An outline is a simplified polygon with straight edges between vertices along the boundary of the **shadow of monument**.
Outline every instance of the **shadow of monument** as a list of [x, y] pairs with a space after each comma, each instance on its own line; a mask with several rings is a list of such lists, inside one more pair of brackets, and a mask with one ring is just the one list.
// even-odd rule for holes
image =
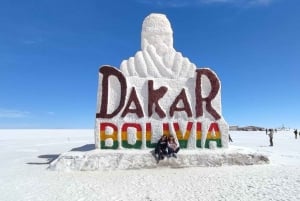
[[[39, 155], [38, 158], [45, 159], [46, 159], [46, 162], [28, 162], [25, 164], [32, 165], [49, 165], [49, 164], [60, 156], [60, 154], [47, 154], [45, 155]], [[88, 144], [78, 147], [73, 148], [69, 151], [74, 151], [85, 152], [90, 151], [95, 149], [95, 144]]]
[[57, 158], [58, 158], [59, 154], [47, 154], [45, 155], [39, 155], [38, 158], [45, 159], [46, 159], [46, 162], [28, 162], [25, 164], [32, 165], [48, 165]]
[[95, 149], [95, 144], [87, 144], [85, 145], [84, 145], [80, 147], [77, 147], [70, 150], [72, 151], [78, 151], [83, 152], [90, 151]]

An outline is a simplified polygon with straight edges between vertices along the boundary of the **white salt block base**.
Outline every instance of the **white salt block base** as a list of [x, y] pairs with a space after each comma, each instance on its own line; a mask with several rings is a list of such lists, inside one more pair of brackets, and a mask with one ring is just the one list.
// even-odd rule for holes
[[182, 150], [177, 154], [177, 158], [171, 157], [165, 157], [165, 159], [158, 162], [154, 156], [152, 150], [103, 150], [79, 151], [70, 151], [62, 154], [56, 159], [50, 163], [49, 168], [50, 170], [65, 171], [85, 171], [108, 170], [116, 170], [152, 168], [167, 167], [174, 168], [197, 167], [209, 167], [235, 165], [244, 165], [267, 164], [270, 162], [267, 156], [239, 147], [231, 147], [228, 149], [223, 149], [217, 148], [213, 150], [209, 149], [186, 150]]

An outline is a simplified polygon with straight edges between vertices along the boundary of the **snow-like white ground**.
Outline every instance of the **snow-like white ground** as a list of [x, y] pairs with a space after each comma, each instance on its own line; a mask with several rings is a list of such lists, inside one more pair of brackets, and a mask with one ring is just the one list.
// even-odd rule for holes
[[81, 171], [61, 172], [47, 170], [48, 163], [59, 154], [75, 148], [82, 147], [87, 150], [91, 149], [94, 141], [93, 130], [0, 130], [0, 201], [23, 201], [28, 200], [55, 201], [120, 200], [150, 200], [154, 201], [159, 200], [243, 200], [300, 200], [300, 139], [295, 140], [293, 132], [277, 132], [274, 136], [274, 147], [268, 147], [268, 138], [264, 132], [230, 132], [234, 141], [230, 146], [243, 146], [265, 154], [269, 157], [271, 161], [269, 165], [235, 166], [186, 168], [175, 169], [169, 168], [163, 168], [136, 170], [94, 171], [87, 172]]

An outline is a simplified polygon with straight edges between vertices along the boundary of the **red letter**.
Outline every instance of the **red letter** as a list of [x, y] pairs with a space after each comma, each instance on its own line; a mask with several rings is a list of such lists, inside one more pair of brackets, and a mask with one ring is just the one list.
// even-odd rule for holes
[[[195, 94], [196, 96], [196, 117], [204, 116], [203, 115], [203, 103], [205, 100], [206, 104], [206, 109], [215, 119], [216, 120], [220, 119], [221, 117], [212, 106], [211, 102], [216, 96], [219, 90], [220, 86], [219, 81], [215, 74], [211, 71], [208, 69], [197, 69], [196, 72], [197, 73], [196, 78]], [[201, 82], [201, 76], [204, 75], [209, 79], [209, 80], [211, 84], [211, 90], [209, 95], [205, 98], [203, 98], [201, 93], [202, 89]]]
[[[122, 108], [125, 102], [125, 98], [126, 94], [127, 86], [126, 80], [122, 73], [118, 70], [112, 67], [107, 66], [103, 66], [105, 67], [100, 68], [99, 72], [103, 74], [102, 87], [102, 96], [100, 112], [96, 114], [96, 118], [111, 118], [118, 114], [118, 113]], [[120, 83], [120, 87], [121, 93], [119, 106], [110, 114], [107, 113], [108, 95], [108, 82], [109, 76], [115, 76], [118, 80]]]
[[[176, 98], [172, 104], [170, 108], [169, 115], [170, 113], [170, 117], [173, 117], [174, 113], [174, 111], [184, 111], [186, 112], [188, 117], [191, 117], [192, 115], [192, 113], [189, 102], [188, 102], [185, 91], [183, 88], [182, 91], [180, 93]], [[183, 106], [182, 108], [177, 107], [177, 103], [178, 104], [180, 100], [182, 100]]]
[[148, 116], [151, 117], [152, 115], [153, 104], [155, 107], [155, 111], [159, 116], [160, 118], [164, 118], [166, 115], [164, 111], [161, 108], [158, 102], [159, 99], [162, 98], [167, 91], [167, 88], [163, 86], [156, 90], [153, 89], [153, 80], [149, 80], [148, 83]]
[[[136, 91], [134, 87], [133, 87], [127, 104], [121, 116], [123, 117], [126, 116], [127, 113], [134, 113], [140, 118], [144, 116], [141, 105], [140, 104], [140, 103], [136, 94]], [[130, 106], [132, 102], [135, 104], [136, 108], [134, 109], [130, 109]]]

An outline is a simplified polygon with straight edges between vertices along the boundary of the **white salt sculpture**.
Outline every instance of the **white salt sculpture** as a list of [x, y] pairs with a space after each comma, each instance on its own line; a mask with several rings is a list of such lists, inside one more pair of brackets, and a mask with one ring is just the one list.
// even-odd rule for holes
[[193, 77], [196, 68], [195, 64], [191, 63], [188, 58], [182, 56], [181, 52], [176, 52], [173, 46], [173, 32], [170, 23], [164, 14], [151, 14], [145, 18], [142, 26], [141, 41], [141, 50], [136, 53], [134, 57], [130, 57], [128, 60], [124, 60], [121, 64], [120, 68], [123, 73], [127, 76], [150, 77], [158, 78], [162, 77], [167, 78], [175, 78], [179, 77], [184, 78]]
[[[155, 143], [165, 131], [166, 123], [167, 125], [168, 133], [175, 136], [176, 141], [187, 141], [185, 148], [190, 149], [209, 147], [209, 141], [216, 138], [221, 139], [221, 146], [219, 141], [218, 147], [228, 148], [228, 125], [222, 116], [221, 99], [221, 84], [219, 79], [215, 73], [209, 68], [198, 68], [179, 52], [176, 52], [173, 46], [173, 32], [170, 23], [164, 14], [151, 14], [145, 18], [142, 26], [141, 39], [141, 50], [136, 53], [135, 56], [123, 61], [120, 66], [120, 70], [111, 66], [101, 66], [99, 73], [99, 80], [96, 121], [95, 130], [95, 144], [96, 148], [107, 148], [120, 149], [132, 147], [144, 149], [149, 147], [149, 136], [147, 137], [146, 133], [151, 133], [151, 143]], [[108, 70], [118, 72], [124, 78], [126, 86], [114, 75], [105, 76], [104, 71], [108, 74]], [[162, 88], [166, 88], [166, 92], [157, 97], [154, 102], [150, 100], [153, 94], [158, 95], [154, 91]], [[163, 116], [156, 111], [160, 106]], [[135, 102], [130, 102], [130, 98], [134, 97]], [[202, 108], [203, 112], [199, 115], [199, 108]], [[113, 143], [109, 140], [106, 138], [113, 139]], [[214, 148], [214, 143], [212, 143], [211, 148]], [[136, 114], [139, 109], [140, 115]], [[216, 123], [218, 128], [213, 127]], [[193, 125], [188, 128], [189, 123]], [[211, 97], [209, 101], [205, 99]], [[190, 114], [186, 111], [190, 109]], [[121, 105], [121, 99], [124, 100]], [[106, 82], [102, 81], [106, 78]], [[106, 147], [102, 147], [104, 143]], [[199, 143], [201, 139], [201, 146]]]

